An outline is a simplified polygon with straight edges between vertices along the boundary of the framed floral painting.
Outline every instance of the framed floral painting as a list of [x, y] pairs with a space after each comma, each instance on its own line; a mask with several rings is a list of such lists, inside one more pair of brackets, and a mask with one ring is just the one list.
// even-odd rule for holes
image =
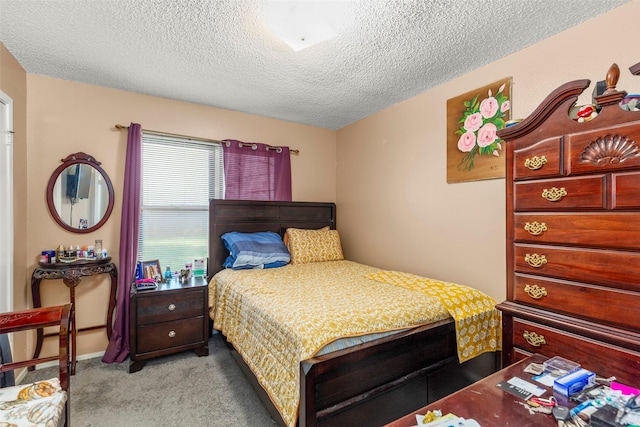
[[451, 183], [489, 179], [505, 177], [505, 165], [503, 141], [497, 136], [496, 132], [505, 127], [506, 122], [510, 120], [511, 114], [511, 76], [488, 85], [447, 100], [447, 182]]

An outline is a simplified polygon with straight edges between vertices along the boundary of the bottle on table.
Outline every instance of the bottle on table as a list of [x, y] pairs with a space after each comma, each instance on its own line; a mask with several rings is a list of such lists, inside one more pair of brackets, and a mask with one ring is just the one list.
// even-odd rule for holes
[[103, 255], [102, 248], [102, 240], [95, 240], [94, 250], [96, 258], [101, 259]]

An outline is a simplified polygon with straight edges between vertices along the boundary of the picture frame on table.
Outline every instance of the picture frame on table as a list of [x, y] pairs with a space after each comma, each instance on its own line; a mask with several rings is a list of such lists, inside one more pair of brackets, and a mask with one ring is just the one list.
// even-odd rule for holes
[[159, 260], [148, 260], [148, 261], [142, 261], [143, 278], [147, 279], [150, 278], [154, 278], [158, 277], [162, 278], [162, 271], [160, 265]]

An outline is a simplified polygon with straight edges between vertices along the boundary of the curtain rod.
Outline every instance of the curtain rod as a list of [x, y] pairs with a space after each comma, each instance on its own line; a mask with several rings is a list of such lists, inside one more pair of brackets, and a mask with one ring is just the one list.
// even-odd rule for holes
[[[219, 144], [226, 144], [226, 142], [221, 140], [208, 139], [204, 138], [193, 137], [182, 135], [164, 132], [152, 131], [154, 130], [141, 129], [145, 132], [151, 133], [162, 136], [176, 137], [191, 140], [207, 142]], [[129, 128], [129, 126], [122, 125], [117, 123], [114, 127], [120, 130]], [[267, 145], [267, 149], [273, 149], [277, 150], [282, 147]], [[299, 149], [289, 149], [290, 153], [295, 154], [299, 154]], [[253, 144], [247, 144], [245, 143], [240, 146], [248, 146], [252, 148]]]

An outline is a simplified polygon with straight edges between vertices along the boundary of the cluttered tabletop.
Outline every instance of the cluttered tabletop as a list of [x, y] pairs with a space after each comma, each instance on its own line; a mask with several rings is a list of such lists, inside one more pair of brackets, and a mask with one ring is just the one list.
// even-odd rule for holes
[[619, 384], [614, 377], [602, 378], [573, 361], [559, 357], [548, 358], [538, 354], [534, 354], [459, 391], [430, 404], [387, 425], [386, 427], [490, 427], [498, 426], [537, 427], [551, 426], [568, 427], [605, 427], [640, 426], [640, 391], [638, 385]]

